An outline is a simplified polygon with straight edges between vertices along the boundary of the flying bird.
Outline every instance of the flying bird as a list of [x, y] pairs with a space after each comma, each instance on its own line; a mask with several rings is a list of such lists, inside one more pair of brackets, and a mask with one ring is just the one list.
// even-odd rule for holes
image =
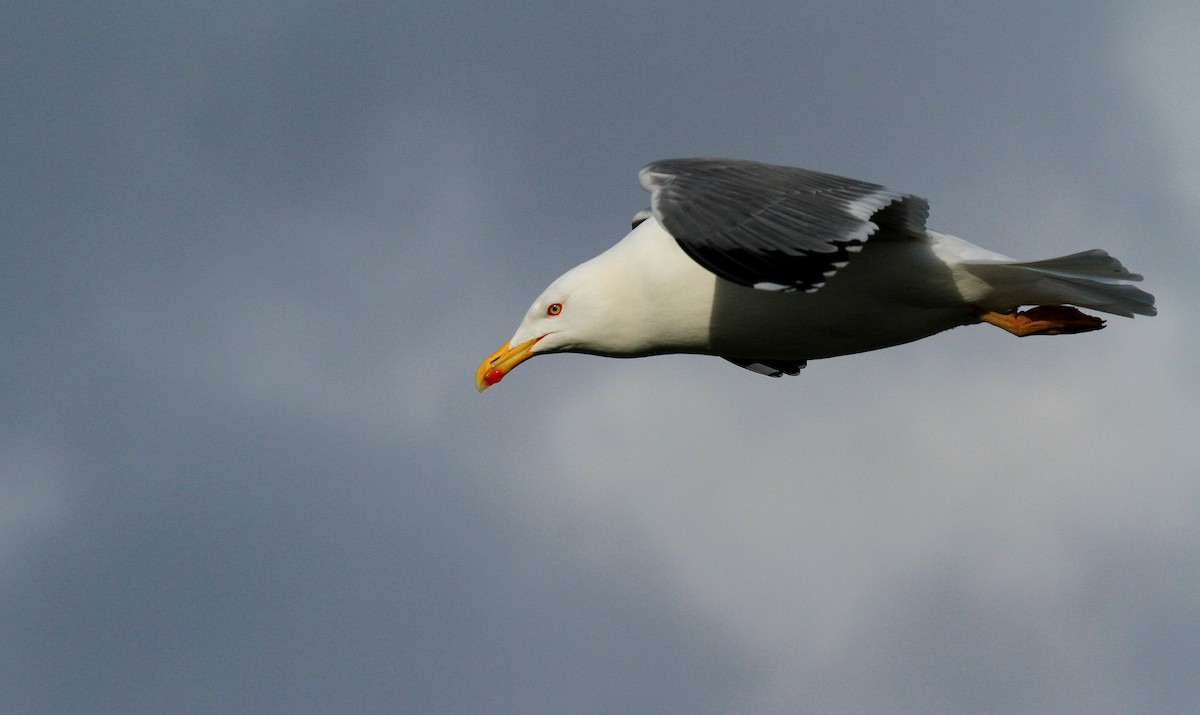
[[481, 391], [499, 381], [518, 364], [536, 355], [571, 352], [613, 357], [636, 357], [670, 353], [709, 354], [766, 376], [796, 375], [810, 360], [874, 350], [918, 340], [957, 326], [987, 322], [1018, 336], [1069, 334], [1102, 329], [1105, 321], [1080, 311], [1079, 307], [1127, 317], [1156, 314], [1153, 296], [1129, 283], [1142, 280], [1103, 250], [1094, 249], [1046, 260], [1020, 261], [926, 228], [927, 200], [874, 184], [810, 170], [730, 159], [674, 159], [654, 162], [640, 170], [640, 184], [651, 193], [651, 207], [635, 214], [632, 231], [608, 250], [559, 277], [535, 300], [512, 338], [478, 366], [475, 385]]

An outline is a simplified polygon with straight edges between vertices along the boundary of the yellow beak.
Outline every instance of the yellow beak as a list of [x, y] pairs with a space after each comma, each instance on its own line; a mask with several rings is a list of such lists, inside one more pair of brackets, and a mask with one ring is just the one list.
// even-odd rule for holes
[[532, 356], [531, 347], [540, 340], [540, 336], [511, 347], [507, 344], [498, 349], [494, 353], [481, 363], [476, 373], [476, 385], [479, 392], [498, 382], [514, 367]]

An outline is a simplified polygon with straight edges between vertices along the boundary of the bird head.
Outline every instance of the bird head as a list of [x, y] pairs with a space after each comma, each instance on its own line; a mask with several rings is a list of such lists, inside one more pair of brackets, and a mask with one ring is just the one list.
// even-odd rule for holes
[[690, 259], [654, 219], [639, 221], [631, 233], [608, 250], [559, 277], [534, 301], [513, 337], [478, 367], [475, 384], [480, 391], [499, 381], [518, 364], [537, 354], [571, 352], [613, 357], [634, 357], [671, 352], [698, 352], [706, 346], [716, 277]]
[[597, 279], [605, 270], [600, 256], [574, 268], [556, 280], [533, 302], [512, 338], [481, 363], [476, 373], [476, 386], [479, 392], [498, 382], [517, 365], [536, 355], [561, 352], [581, 352], [606, 355], [620, 349], [615, 337], [620, 332], [611, 319], [610, 304], [620, 281]]

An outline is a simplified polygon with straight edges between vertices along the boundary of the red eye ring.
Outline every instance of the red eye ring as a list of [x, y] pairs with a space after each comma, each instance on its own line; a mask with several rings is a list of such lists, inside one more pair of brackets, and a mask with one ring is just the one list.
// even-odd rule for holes
[[562, 303], [552, 303], [546, 310], [546, 315], [551, 317], [559, 315], [562, 311]]

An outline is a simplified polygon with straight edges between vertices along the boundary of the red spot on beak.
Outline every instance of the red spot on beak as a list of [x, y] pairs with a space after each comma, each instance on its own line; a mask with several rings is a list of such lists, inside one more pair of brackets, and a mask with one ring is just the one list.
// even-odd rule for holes
[[505, 344], [480, 364], [475, 375], [475, 382], [477, 389], [481, 391], [498, 382], [514, 367], [533, 355], [531, 349], [544, 335], [513, 346]]

